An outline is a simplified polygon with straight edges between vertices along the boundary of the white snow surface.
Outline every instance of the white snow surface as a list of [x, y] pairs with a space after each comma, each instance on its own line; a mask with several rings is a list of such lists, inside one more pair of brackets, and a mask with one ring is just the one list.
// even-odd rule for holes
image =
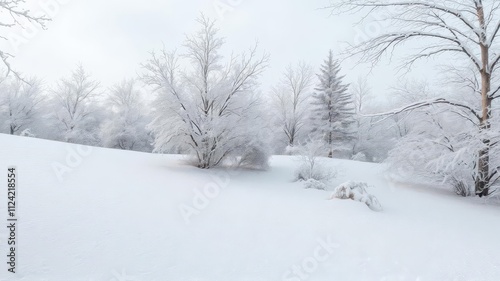
[[[0, 225], [6, 224], [7, 165], [16, 165], [18, 172], [18, 240], [16, 274], [7, 273], [7, 230], [5, 226], [0, 227], [0, 280], [42, 281], [47, 280], [161, 281], [166, 280], [193, 281], [336, 280], [459, 281], [500, 280], [500, 207], [480, 200], [462, 198], [439, 189], [393, 183], [385, 178], [383, 165], [341, 160], [331, 160], [330, 167], [339, 169], [338, 184], [349, 180], [366, 182], [370, 185], [369, 192], [377, 197], [385, 210], [374, 213], [363, 204], [349, 200], [328, 200], [331, 192], [303, 188], [303, 184], [292, 182], [295, 169], [300, 163], [295, 156], [276, 156], [272, 158], [270, 171], [229, 171], [224, 169], [202, 170], [186, 165], [182, 156], [151, 154], [96, 148], [81, 147], [74, 145], [29, 138], [0, 135], [0, 165], [4, 171], [0, 175]], [[198, 208], [187, 224], [179, 208]], [[57, 176], [53, 166], [71, 168], [61, 177]], [[199, 199], [204, 190], [211, 198]]]

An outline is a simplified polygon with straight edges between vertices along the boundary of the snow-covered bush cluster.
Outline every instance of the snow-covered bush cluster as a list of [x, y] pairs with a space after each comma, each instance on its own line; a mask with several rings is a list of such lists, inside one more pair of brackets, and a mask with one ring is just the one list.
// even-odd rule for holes
[[[404, 133], [390, 153], [386, 161], [389, 169], [389, 173], [398, 180], [444, 186], [465, 197], [475, 195], [476, 182], [482, 177], [478, 172], [478, 152], [485, 148], [489, 149], [489, 155], [488, 159], [491, 170], [488, 177], [489, 188], [493, 193], [500, 185], [496, 166], [500, 168], [500, 151], [497, 144], [500, 137], [500, 133], [496, 131], [482, 131], [479, 127], [479, 120], [475, 113], [480, 110], [473, 100], [464, 92], [460, 97], [460, 102], [449, 99], [442, 105], [429, 106], [416, 108], [406, 114], [407, 120], [399, 122], [406, 128]], [[405, 103], [418, 104], [417, 100], [436, 101], [431, 98], [433, 90], [428, 85], [420, 83], [411, 85], [400, 90], [406, 99]], [[500, 126], [499, 117], [493, 114], [491, 118], [491, 126]], [[449, 110], [449, 103], [457, 104], [456, 108]], [[461, 90], [457, 89], [455, 95], [459, 95]], [[491, 140], [485, 143], [484, 139]]]
[[376, 197], [372, 195], [367, 192], [368, 185], [366, 183], [349, 181], [342, 184], [336, 187], [332, 195], [331, 199], [335, 198], [340, 199], [349, 199], [363, 203], [367, 205], [371, 210], [376, 211], [381, 211], [383, 210], [381, 205]]

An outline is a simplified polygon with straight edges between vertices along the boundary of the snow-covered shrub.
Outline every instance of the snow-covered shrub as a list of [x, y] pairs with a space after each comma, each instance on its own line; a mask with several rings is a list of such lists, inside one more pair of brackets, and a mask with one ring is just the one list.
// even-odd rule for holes
[[[391, 174], [399, 180], [429, 184], [439, 187], [446, 187], [458, 194], [464, 196], [472, 195], [487, 196], [491, 190], [495, 190], [500, 184], [498, 169], [500, 165], [500, 132], [498, 128], [500, 121], [500, 114], [496, 110], [491, 111], [488, 128], [483, 128], [476, 96], [470, 95], [469, 88], [472, 84], [467, 87], [458, 87], [453, 90], [453, 96], [444, 93], [444, 98], [436, 99], [432, 94], [417, 100], [409, 100], [404, 107], [396, 110], [399, 122], [407, 123], [404, 132], [399, 139], [396, 146], [391, 151], [387, 160]], [[402, 91], [410, 98], [419, 92], [427, 92], [423, 86], [423, 89], [407, 90]]]
[[292, 146], [288, 145], [285, 149], [285, 155], [300, 155], [301, 151], [300, 152], [300, 147], [296, 146]]
[[[336, 176], [336, 171], [329, 167], [324, 164], [325, 158], [319, 156], [324, 150], [324, 146], [322, 141], [318, 140], [311, 140], [307, 143], [300, 147], [301, 154], [300, 159], [300, 163], [295, 173], [295, 181], [304, 181], [307, 188], [318, 187], [323, 187], [319, 189], [326, 189], [322, 186], [327, 186], [331, 180]], [[324, 185], [317, 184], [316, 182], [322, 183]]]
[[20, 134], [20, 136], [29, 137], [36, 137], [31, 131], [30, 129], [27, 129], [23, 130]]
[[367, 159], [366, 155], [362, 152], [358, 152], [358, 153], [352, 156], [351, 160], [365, 162], [367, 161]]
[[327, 189], [327, 185], [324, 182], [316, 180], [312, 178], [308, 179], [309, 180], [304, 181], [304, 185], [306, 189], [312, 189], [325, 190]]
[[336, 171], [330, 169], [324, 165], [323, 160], [318, 157], [314, 157], [317, 159], [311, 159], [305, 160], [308, 162], [302, 162], [297, 169], [295, 173], [295, 181], [307, 181], [311, 179], [322, 182], [326, 183], [336, 176]]
[[336, 187], [332, 196], [331, 199], [335, 198], [342, 199], [349, 199], [360, 202], [365, 203], [371, 210], [376, 211], [382, 211], [382, 207], [377, 198], [366, 191], [368, 185], [362, 182], [358, 182], [348, 181]]
[[466, 181], [454, 178], [454, 179], [449, 180], [450, 184], [452, 185], [454, 190], [456, 194], [462, 196], [462, 197], [466, 197], [473, 196], [474, 194], [474, 186], [472, 186]]
[[493, 200], [500, 204], [500, 189], [498, 188], [494, 188], [491, 192], [489, 198], [489, 200]]
[[424, 183], [439, 186], [444, 186], [462, 196], [474, 196], [473, 190], [475, 177], [477, 176], [477, 149], [483, 145], [478, 131], [467, 123], [457, 122], [453, 115], [442, 113], [438, 115], [430, 115], [420, 116], [421, 122], [414, 125], [407, 135], [400, 139], [397, 145], [390, 153], [387, 161], [391, 175], [401, 181]]
[[241, 167], [259, 170], [265, 170], [269, 169], [269, 159], [271, 155], [271, 148], [267, 144], [258, 142], [257, 143], [251, 144], [245, 147], [244, 151], [241, 155], [238, 165]]

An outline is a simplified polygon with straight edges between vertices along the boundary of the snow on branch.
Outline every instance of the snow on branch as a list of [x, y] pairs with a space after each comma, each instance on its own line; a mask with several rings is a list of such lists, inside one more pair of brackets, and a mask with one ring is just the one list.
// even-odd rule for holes
[[499, 20], [495, 27], [491, 37], [490, 38], [488, 42], [488, 46], [491, 46], [493, 43], [500, 30], [500, 20]]
[[[342, 14], [346, 9], [349, 11], [358, 11], [365, 8], [371, 8], [372, 13], [376, 8], [393, 7], [401, 7], [409, 9], [420, 8], [424, 8], [447, 14], [457, 19], [475, 32], [478, 37], [480, 37], [480, 30], [464, 15], [467, 13], [475, 15], [475, 11], [467, 9], [468, 7], [464, 4], [460, 4], [463, 9], [456, 9], [450, 8], [451, 4], [445, 5], [441, 5], [436, 1], [392, 1], [370, 0], [369, 1], [363, 0], [342, 0], [331, 4], [328, 8], [338, 9]], [[446, 2], [451, 2], [458, 5], [461, 1], [440, 1], [441, 3]]]
[[251, 87], [251, 83], [250, 83], [252, 79], [259, 76], [268, 66], [270, 58], [269, 54], [265, 54], [258, 59], [258, 44], [254, 44], [256, 45], [250, 50], [248, 54], [241, 55], [241, 60], [240, 64], [236, 68], [237, 70], [232, 80], [231, 85], [231, 89], [227, 96], [224, 100], [222, 105], [219, 111], [219, 116], [226, 114], [226, 111], [229, 105], [232, 98], [238, 93], [246, 90]]
[[[3, 16], [0, 20], [0, 28], [12, 28], [18, 26], [24, 29], [22, 21], [27, 21], [38, 25], [42, 27], [42, 29], [46, 29], [46, 22], [51, 20], [47, 16], [43, 15], [39, 16], [35, 16], [31, 11], [22, 7], [26, 1], [24, 0], [2, 0], [0, 3], [0, 12]], [[7, 69], [6, 77], [12, 72], [17, 78], [22, 79], [19, 73], [13, 70], [8, 60], [14, 55], [8, 53], [4, 50], [0, 50], [0, 58]], [[4, 36], [0, 35], [0, 39], [8, 41], [8, 39]]]
[[446, 52], [458, 52], [463, 53], [469, 57], [477, 68], [481, 69], [481, 63], [478, 57], [472, 52], [467, 45], [456, 37], [447, 36], [442, 34], [417, 31], [407, 31], [409, 32], [392, 33], [384, 34], [363, 43], [358, 46], [354, 46], [355, 51], [350, 50], [350, 56], [358, 55], [362, 55], [362, 59], [366, 60], [379, 61], [383, 54], [390, 52], [396, 47], [411, 39], [424, 37], [427, 38], [440, 39], [459, 47], [454, 47], [450, 46], [444, 48], [437, 45], [432, 46], [435, 50], [424, 52], [430, 48], [423, 49], [425, 50], [418, 54], [406, 63], [411, 64], [417, 60], [422, 58], [426, 58]]
[[[382, 113], [373, 114], [365, 115], [361, 114], [361, 116], [366, 117], [388, 117], [394, 115], [401, 114], [399, 113], [409, 112], [417, 109], [426, 107], [439, 104], [443, 104], [464, 109], [468, 111], [473, 115], [479, 120], [481, 120], [481, 116], [474, 109], [469, 106], [453, 101], [447, 100], [443, 98], [436, 98], [438, 99], [433, 99], [417, 102], [388, 112]], [[386, 118], [382, 119], [385, 120]]]
[[427, 49], [422, 50], [406, 62], [405, 66], [409, 67], [417, 60], [447, 53], [464, 53], [480, 71], [485, 67], [474, 48], [481, 44], [486, 45], [489, 38], [486, 34], [486, 27], [475, 22], [479, 11], [478, 6], [467, 5], [460, 1], [389, 1], [373, 0], [369, 1], [355, 0], [350, 1], [342, 0], [331, 4], [328, 8], [332, 10], [332, 14], [339, 14], [347, 11], [356, 12], [367, 10], [369, 14], [380, 8], [394, 9], [387, 11], [386, 21], [391, 20], [401, 27], [396, 31], [386, 33], [370, 39], [358, 45], [352, 47], [346, 52], [348, 57], [361, 54], [361, 60], [376, 64], [384, 54], [392, 54], [395, 48], [413, 39], [425, 38], [434, 40]]
[[43, 15], [39, 16], [35, 16], [30, 12], [32, 11], [19, 7], [25, 3], [25, 0], [4, 0], [0, 2], [0, 10], [4, 11], [10, 16], [10, 20], [8, 20], [4, 16], [0, 22], [0, 27], [13, 27], [20, 24], [20, 20], [24, 19], [34, 23], [39, 24], [42, 28], [46, 28], [45, 23], [51, 19]]

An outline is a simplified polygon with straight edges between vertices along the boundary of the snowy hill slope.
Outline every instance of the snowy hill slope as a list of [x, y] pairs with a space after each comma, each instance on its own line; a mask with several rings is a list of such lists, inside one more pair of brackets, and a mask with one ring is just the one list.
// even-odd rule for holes
[[85, 147], [34, 139], [0, 135], [1, 150], [0, 199], [0, 220], [6, 224], [7, 165], [15, 165], [18, 170], [19, 188], [18, 199], [18, 257], [16, 274], [7, 273], [7, 228], [0, 227], [0, 280], [100, 280], [109, 281], [198, 280], [228, 281], [291, 280], [420, 280], [500, 280], [500, 208], [457, 197], [440, 191], [393, 184], [385, 180], [380, 165], [348, 161], [332, 160], [331, 165], [340, 169], [339, 183], [346, 180], [366, 181], [371, 185], [370, 192], [377, 196], [384, 208], [383, 212], [372, 212], [363, 204], [347, 200], [328, 200], [330, 192], [303, 189], [300, 183], [291, 183], [297, 161], [292, 157], [273, 157], [269, 172], [248, 171], [201, 170], [185, 165], [180, 156], [158, 155]]

